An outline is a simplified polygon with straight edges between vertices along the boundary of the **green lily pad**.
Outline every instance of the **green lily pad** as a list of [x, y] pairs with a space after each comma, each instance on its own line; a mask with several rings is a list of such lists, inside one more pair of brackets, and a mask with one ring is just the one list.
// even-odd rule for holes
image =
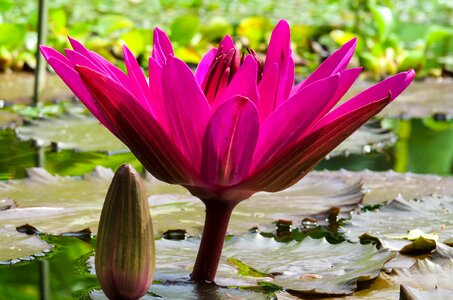
[[[314, 295], [327, 294], [351, 294], [357, 287], [357, 281], [369, 280], [377, 276], [385, 263], [395, 255], [386, 250], [376, 250], [375, 246], [346, 243], [331, 245], [324, 239], [315, 239], [307, 238], [300, 242], [280, 243], [271, 238], [266, 238], [257, 233], [236, 236], [226, 241], [223, 251], [219, 271], [216, 277], [216, 283], [223, 286], [251, 286], [256, 285], [263, 281], [284, 288]], [[166, 268], [167, 272], [174, 275], [178, 271], [168, 272], [169, 268], [173, 267], [183, 274], [189, 275], [196, 253], [197, 243], [189, 241], [156, 241], [157, 257], [157, 278], [169, 280], [173, 277], [159, 277], [160, 270]], [[248, 266], [253, 272], [241, 272], [234, 261], [240, 261], [242, 265]]]
[[17, 232], [16, 228], [9, 226], [0, 226], [0, 264], [2, 263], [13, 262], [20, 259], [23, 260], [30, 260], [34, 259], [34, 255], [38, 256], [42, 256], [42, 253], [50, 250], [52, 246], [38, 238], [36, 235], [28, 235], [21, 233]]
[[80, 114], [67, 114], [57, 118], [38, 120], [32, 121], [30, 125], [20, 127], [16, 129], [16, 135], [21, 140], [34, 140], [38, 145], [45, 146], [52, 145], [56, 150], [65, 149], [72, 149], [80, 151], [122, 152], [128, 151], [127, 147], [105, 128], [94, 118]]
[[[266, 238], [257, 233], [236, 236], [226, 240], [215, 281], [218, 286], [255, 288], [267, 284], [313, 296], [328, 295], [341, 295], [350, 294], [357, 289], [357, 283], [361, 281], [367, 281], [377, 277], [386, 262], [395, 255], [386, 249], [378, 250], [373, 246], [345, 242], [338, 244], [330, 244], [324, 239], [315, 239], [307, 238], [300, 242], [279, 243], [272, 238]], [[167, 286], [167, 283], [186, 285], [194, 263], [199, 244], [199, 238], [189, 238], [185, 240], [168, 240], [164, 239], [156, 240], [156, 271], [154, 280]], [[90, 272], [94, 274], [94, 261], [91, 257], [88, 262]], [[252, 272], [246, 271], [238, 267], [238, 260]], [[149, 290], [159, 295], [159, 291], [152, 286]]]
[[[404, 235], [412, 229], [417, 228], [426, 233], [438, 235], [440, 241], [453, 237], [453, 221], [452, 217], [453, 207], [453, 197], [432, 195], [410, 200], [399, 197], [387, 204], [382, 206], [378, 209], [371, 211], [365, 211], [353, 213], [351, 219], [344, 228], [345, 233], [349, 238], [354, 239], [364, 233], [377, 237], [380, 240], [392, 240], [396, 236]], [[422, 248], [422, 244], [427, 245], [427, 239], [418, 240], [418, 245]]]

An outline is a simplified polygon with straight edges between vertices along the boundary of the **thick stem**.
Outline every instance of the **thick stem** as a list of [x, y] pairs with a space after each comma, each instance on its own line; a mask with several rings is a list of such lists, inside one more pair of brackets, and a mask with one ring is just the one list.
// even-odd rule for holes
[[191, 277], [191, 280], [196, 281], [214, 281], [215, 276], [219, 262], [228, 225], [231, 214], [235, 205], [231, 203], [220, 201], [205, 201], [206, 213], [204, 229], [197, 257]]

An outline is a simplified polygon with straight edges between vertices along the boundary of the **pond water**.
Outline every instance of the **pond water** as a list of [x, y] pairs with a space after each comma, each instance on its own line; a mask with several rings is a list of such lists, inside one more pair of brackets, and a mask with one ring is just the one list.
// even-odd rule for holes
[[[276, 194], [259, 193], [238, 206], [232, 218], [216, 284], [196, 285], [188, 281], [203, 224], [203, 206], [182, 188], [163, 184], [145, 176], [157, 239], [158, 259], [155, 281], [145, 299], [282, 299], [337, 297], [344, 299], [398, 299], [401, 283], [410, 291], [417, 287], [431, 296], [437, 293], [448, 293], [452, 287], [441, 278], [453, 278], [453, 249], [453, 225], [451, 215], [453, 208], [453, 182], [450, 176], [453, 172], [453, 107], [451, 82], [430, 82], [415, 84], [401, 100], [382, 112], [377, 120], [370, 123], [321, 162], [314, 172], [290, 189]], [[0, 111], [0, 178], [0, 299], [104, 299], [92, 270], [97, 223], [104, 195], [113, 174], [110, 170], [99, 168], [90, 173], [97, 165], [112, 169], [129, 162], [146, 175], [138, 161], [100, 126], [78, 109], [43, 120], [33, 120], [6, 109]], [[25, 92], [17, 89], [16, 99], [26, 98]], [[422, 281], [426, 275], [434, 279], [428, 283]], [[432, 175], [400, 174], [405, 172], [424, 173]], [[357, 88], [362, 88], [368, 84], [360, 82]], [[431, 103], [427, 101], [428, 95], [434, 97]], [[46, 168], [42, 169], [25, 170], [34, 167]]]

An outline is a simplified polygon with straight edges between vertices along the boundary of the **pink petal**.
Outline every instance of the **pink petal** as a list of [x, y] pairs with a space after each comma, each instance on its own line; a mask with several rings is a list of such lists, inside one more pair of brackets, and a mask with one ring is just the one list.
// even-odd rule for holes
[[54, 49], [50, 47], [44, 46], [39, 46], [39, 48], [42, 54], [47, 61], [50, 57], [53, 57], [67, 64], [69, 64], [69, 62], [68, 58], [59, 52]]
[[253, 160], [253, 166], [258, 168], [270, 160], [299, 139], [301, 135], [305, 132], [316, 122], [322, 117], [321, 113], [324, 109], [326, 105], [334, 95], [340, 82], [340, 75], [335, 75], [308, 86], [286, 101], [264, 120], [261, 125], [261, 129]]
[[165, 65], [168, 58], [175, 55], [174, 54], [173, 48], [170, 41], [170, 40], [165, 32], [160, 29], [161, 28], [156, 27], [154, 30], [153, 35], [153, 49], [152, 56], [161, 66]]
[[101, 123], [116, 135], [117, 135], [115, 131], [110, 123], [105, 117], [102, 112], [96, 104], [91, 94], [87, 89], [81, 79], [78, 73], [69, 65], [69, 61], [66, 63], [51, 55], [48, 59], [49, 66], [50, 64], [54, 70], [66, 84], [76, 96], [92, 113]]
[[291, 54], [290, 29], [289, 24], [284, 20], [280, 20], [273, 31], [272, 34], [266, 56], [264, 68], [264, 75], [270, 67], [275, 63], [278, 65], [279, 74], [274, 109], [284, 101], [287, 99], [291, 91], [292, 86], [294, 82], [294, 62]]
[[248, 175], [249, 169], [259, 132], [259, 120], [257, 111], [255, 105], [248, 99], [240, 96], [236, 96], [224, 102], [224, 103], [216, 110], [207, 126], [203, 141], [203, 152], [201, 170], [201, 175], [205, 182], [212, 184], [227, 185], [235, 184]]
[[80, 53], [76, 51], [68, 49], [65, 49], [65, 52], [72, 65], [72, 67], [75, 67], [75, 65], [79, 65], [87, 67], [101, 73], [103, 73], [106, 75], [110, 75], [102, 69], [96, 64], [91, 60], [86, 57]]
[[346, 102], [324, 117], [312, 130], [312, 131], [316, 130], [343, 115], [349, 112], [357, 109], [374, 101], [379, 101], [384, 98], [390, 93], [391, 95], [391, 101], [395, 99], [402, 91], [406, 89], [409, 84], [413, 81], [415, 74], [414, 70], [408, 70], [410, 71], [400, 73], [386, 79], [362, 92]]
[[372, 117], [384, 108], [390, 101], [389, 97], [370, 103], [354, 111], [349, 112], [323, 127], [295, 143], [286, 150], [261, 167], [253, 170], [252, 174], [241, 183], [233, 188], [239, 190], [258, 191], [263, 190], [271, 192], [279, 191], [292, 185], [298, 181], [314, 168], [319, 161], [345, 139]]
[[182, 61], [174, 57], [169, 57], [162, 70], [163, 86], [163, 95], [165, 102], [166, 113], [168, 120], [169, 131], [175, 144], [179, 146], [180, 150], [189, 161], [198, 169], [200, 165], [201, 157], [201, 142], [207, 123], [211, 116], [211, 110], [206, 98], [197, 82], [190, 68]]
[[219, 51], [222, 50], [222, 52], [226, 52], [230, 49], [236, 49], [233, 39], [228, 35], [226, 35], [222, 40], [219, 45], [218, 49]]
[[148, 62], [149, 70], [148, 68], [149, 78], [149, 85], [153, 98], [152, 96], [151, 106], [155, 116], [159, 123], [166, 132], [169, 133], [168, 128], [168, 122], [166, 114], [165, 101], [163, 97], [162, 84], [162, 67], [158, 64], [159, 63], [150, 56]]
[[86, 48], [78, 41], [68, 36], [70, 43], [74, 50], [84, 57], [97, 67], [92, 69], [97, 70], [102, 70], [103, 74], [108, 74], [119, 83], [123, 85], [124, 87], [128, 89], [130, 88], [130, 84], [127, 76], [120, 70], [110, 62], [94, 52], [90, 51]]
[[120, 69], [112, 63], [103, 57], [96, 53], [92, 51], [90, 51], [91, 55], [106, 67], [109, 73], [110, 75], [111, 73], [112, 78], [116, 78], [117, 82], [121, 83], [126, 89], [130, 89], [130, 86], [129, 79], [125, 73]]
[[123, 55], [125, 60], [125, 64], [130, 78], [131, 86], [131, 90], [140, 102], [144, 108], [148, 108], [150, 114], [154, 115], [150, 104], [152, 97], [151, 92], [144, 74], [139, 65], [135, 57], [127, 47], [125, 44], [123, 47]]
[[204, 55], [196, 69], [195, 74], [196, 79], [200, 86], [203, 82], [216, 55], [217, 55], [218, 49], [214, 48], [210, 50]]
[[123, 140], [149, 172], [159, 179], [170, 183], [187, 184], [191, 184], [196, 176], [192, 170], [194, 169], [187, 160], [185, 160], [178, 148], [169, 138], [151, 115], [139, 105], [138, 101], [131, 95], [129, 91], [109, 77], [85, 67], [79, 66], [75, 66], [86, 86], [95, 98], [107, 118], [114, 126], [117, 131], [123, 136]]
[[340, 75], [340, 82], [337, 89], [335, 94], [328, 103], [326, 103], [325, 107], [320, 114], [323, 116], [329, 112], [347, 92], [356, 80], [358, 77], [362, 69], [361, 67], [357, 68], [353, 68], [345, 70], [339, 73]]
[[293, 94], [302, 88], [314, 82], [330, 76], [341, 71], [345, 70], [354, 53], [356, 46], [357, 42], [357, 38], [354, 38], [346, 43], [326, 59], [309, 77], [299, 84], [294, 87], [292, 93]]
[[268, 115], [274, 111], [277, 106], [277, 95], [278, 87], [279, 79], [278, 81], [279, 72], [277, 63], [268, 66], [265, 71], [258, 87], [259, 91], [260, 99], [260, 104], [259, 108], [260, 116], [261, 123]]
[[225, 101], [235, 96], [242, 96], [247, 98], [251, 100], [256, 106], [259, 102], [259, 98], [257, 86], [257, 63], [250, 54], [248, 55], [241, 66], [238, 71], [234, 76], [232, 80], [227, 87], [219, 102], [216, 98], [216, 100], [213, 104], [214, 109], [219, 106]]

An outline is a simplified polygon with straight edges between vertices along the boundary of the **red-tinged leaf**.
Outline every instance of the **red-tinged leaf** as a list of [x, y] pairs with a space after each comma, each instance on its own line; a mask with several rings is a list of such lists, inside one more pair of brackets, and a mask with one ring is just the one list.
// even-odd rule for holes
[[85, 84], [99, 104], [108, 120], [113, 124], [115, 128], [123, 137], [125, 143], [137, 157], [145, 167], [149, 171], [157, 178], [165, 182], [183, 184], [191, 184], [198, 174], [193, 173], [195, 169], [184, 157], [177, 147], [169, 138], [156, 121], [138, 102], [128, 91], [109, 77], [87, 68], [78, 66], [76, 68]]
[[249, 99], [239, 96], [235, 96], [222, 104], [214, 113], [207, 127], [203, 140], [203, 150], [201, 170], [201, 176], [205, 182], [221, 185], [230, 185], [235, 184], [248, 175], [249, 169], [259, 132], [259, 122], [258, 113], [255, 106]]

